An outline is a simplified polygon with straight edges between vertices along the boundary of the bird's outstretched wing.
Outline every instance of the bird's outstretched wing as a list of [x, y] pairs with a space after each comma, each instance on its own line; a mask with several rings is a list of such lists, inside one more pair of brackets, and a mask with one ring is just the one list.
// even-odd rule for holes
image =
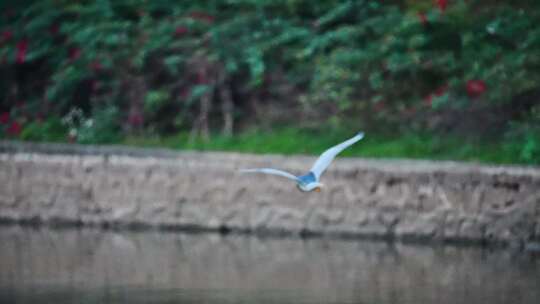
[[241, 169], [240, 172], [247, 173], [262, 173], [276, 175], [288, 178], [294, 180], [294, 181], [298, 181], [298, 177], [290, 173], [283, 171], [275, 169], [269, 168], [256, 168], [254, 169]]
[[360, 131], [357, 135], [339, 144], [328, 149], [320, 155], [320, 156], [316, 161], [312, 167], [310, 171], [315, 175], [318, 180], [323, 173], [333, 160], [336, 156], [338, 154], [345, 149], [360, 140], [364, 137], [364, 133]]

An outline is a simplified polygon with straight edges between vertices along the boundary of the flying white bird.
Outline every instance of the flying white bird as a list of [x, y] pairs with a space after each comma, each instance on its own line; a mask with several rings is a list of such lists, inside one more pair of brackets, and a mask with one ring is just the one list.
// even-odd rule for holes
[[320, 192], [323, 184], [319, 182], [323, 173], [327, 168], [336, 156], [338, 154], [345, 149], [362, 139], [364, 136], [364, 132], [359, 132], [357, 135], [337, 145], [330, 148], [324, 152], [320, 156], [313, 165], [309, 172], [305, 175], [297, 176], [287, 172], [271, 168], [265, 168], [243, 169], [239, 171], [246, 173], [261, 173], [277, 175], [288, 178], [296, 182], [298, 189], [304, 192], [308, 192], [313, 191]]

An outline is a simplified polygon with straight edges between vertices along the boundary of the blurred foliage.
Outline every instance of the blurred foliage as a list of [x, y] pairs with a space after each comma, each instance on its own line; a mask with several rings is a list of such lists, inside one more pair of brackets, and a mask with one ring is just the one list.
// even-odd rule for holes
[[60, 118], [56, 117], [52, 117], [48, 119], [43, 121], [39, 120], [33, 121], [25, 125], [24, 129], [22, 129], [20, 134], [20, 138], [24, 140], [39, 141], [48, 141], [52, 142], [57, 141], [64, 141], [67, 131], [67, 129], [62, 124]]
[[[368, 136], [354, 149], [348, 149], [342, 152], [342, 156], [355, 156], [381, 158], [397, 158], [406, 156], [415, 159], [458, 160], [496, 164], [539, 164], [540, 160], [527, 158], [520, 156], [523, 146], [521, 141], [484, 142], [480, 145], [474, 139], [466, 140], [459, 136], [449, 135], [442, 138], [430, 133], [409, 133]], [[276, 153], [288, 155], [293, 154], [308, 154], [317, 155], [329, 147], [351, 136], [350, 130], [320, 130], [276, 127], [272, 130], [251, 129], [232, 137], [217, 135], [209, 143], [202, 140], [189, 141], [189, 133], [183, 132], [171, 136], [131, 137], [126, 137], [121, 144], [143, 147], [166, 147], [174, 149], [185, 149], [203, 151], [219, 150], [224, 151], [236, 151], [254, 153]]]
[[[519, 146], [519, 158], [534, 163], [540, 162], [540, 119], [537, 112], [540, 99], [540, 27], [540, 2], [520, 0], [510, 2], [469, 0], [374, 1], [238, 0], [184, 1], [114, 0], [27, 0], [0, 4], [0, 99], [0, 135], [35, 140], [54, 139], [63, 131], [65, 138], [80, 142], [111, 142], [125, 136], [167, 134], [191, 131], [191, 140], [212, 130], [237, 130], [283, 122], [300, 127], [327, 126], [344, 129], [344, 125], [402, 134], [424, 130], [504, 138]], [[64, 119], [75, 111], [80, 112], [80, 121], [58, 127], [56, 116]], [[40, 129], [55, 135], [39, 135], [40, 126], [44, 123], [51, 124]]]
[[521, 121], [512, 122], [510, 130], [507, 132], [505, 140], [508, 142], [507, 147], [511, 147], [513, 142], [515, 147], [515, 153], [521, 161], [528, 163], [540, 164], [540, 106], [535, 106], [527, 118]]

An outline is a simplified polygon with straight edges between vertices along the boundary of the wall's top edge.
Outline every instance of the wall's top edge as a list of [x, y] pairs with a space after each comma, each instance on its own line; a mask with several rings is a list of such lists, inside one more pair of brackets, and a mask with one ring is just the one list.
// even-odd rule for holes
[[[296, 155], [288, 156], [271, 154], [261, 155], [233, 152], [181, 151], [163, 148], [144, 148], [115, 145], [89, 145], [54, 143], [40, 143], [0, 140], [0, 155], [24, 154], [28, 155], [35, 154], [75, 156], [113, 156], [119, 159], [126, 158], [147, 158], [155, 160], [163, 159], [174, 160], [187, 160], [212, 164], [217, 164], [221, 167], [241, 168], [247, 166], [274, 166], [298, 170], [307, 170], [315, 159], [315, 156]], [[419, 173], [434, 173], [438, 172], [453, 173], [465, 173], [496, 174], [522, 176], [528, 176], [540, 178], [540, 167], [536, 166], [501, 165], [488, 165], [469, 162], [445, 161], [414, 160], [408, 159], [371, 159], [351, 157], [341, 157], [331, 166], [339, 171], [370, 169], [387, 172], [404, 173], [410, 172]]]

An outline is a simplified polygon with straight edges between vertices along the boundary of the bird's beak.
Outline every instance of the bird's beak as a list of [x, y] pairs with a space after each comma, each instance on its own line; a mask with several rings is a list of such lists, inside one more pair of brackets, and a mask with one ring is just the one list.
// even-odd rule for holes
[[321, 192], [321, 187], [317, 187], [313, 190], [316, 192]]

